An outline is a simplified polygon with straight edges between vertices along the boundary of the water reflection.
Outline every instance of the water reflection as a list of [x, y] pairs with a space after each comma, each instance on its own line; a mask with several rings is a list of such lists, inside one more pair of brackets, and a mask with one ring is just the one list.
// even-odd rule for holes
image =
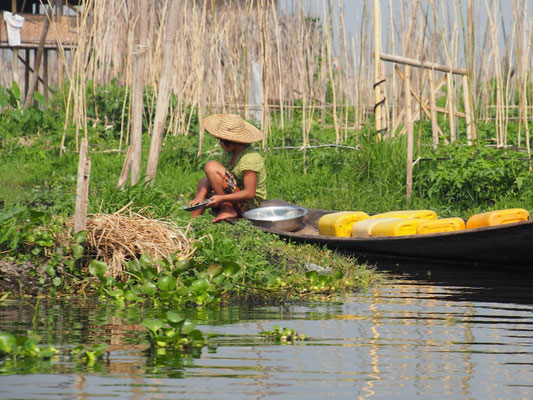
[[[148, 351], [139, 321], [160, 311], [146, 307], [119, 308], [96, 302], [76, 303], [56, 301], [39, 305], [18, 302], [0, 306], [0, 329], [14, 329], [21, 332], [32, 327], [44, 335], [46, 343], [67, 347], [73, 343], [106, 341], [112, 348], [109, 360], [92, 370], [66, 362], [59, 364], [37, 365], [31, 370], [0, 376], [0, 398], [72, 399], [107, 398], [148, 399], [216, 399], [383, 398], [532, 398], [533, 338], [532, 296], [527, 289], [531, 286], [531, 278], [506, 273], [504, 280], [498, 271], [461, 270], [449, 267], [380, 265], [395, 278], [366, 292], [358, 293], [341, 302], [308, 304], [285, 307], [233, 307], [216, 310], [179, 310], [199, 322], [201, 331], [218, 333], [216, 352], [205, 348], [198, 354], [188, 354], [176, 357], [170, 354], [158, 355]], [[259, 332], [272, 329], [273, 325], [288, 326], [311, 337], [312, 341], [291, 345], [277, 345], [260, 336]]]

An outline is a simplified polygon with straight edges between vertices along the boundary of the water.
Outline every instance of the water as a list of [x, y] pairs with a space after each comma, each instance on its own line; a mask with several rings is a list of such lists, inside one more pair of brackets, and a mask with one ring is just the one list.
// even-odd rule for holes
[[[0, 375], [0, 399], [326, 399], [374, 398], [445, 399], [533, 399], [533, 295], [530, 291], [532, 280], [523, 272], [463, 270], [447, 266], [391, 269], [395, 279], [365, 293], [357, 293], [342, 302], [315, 303], [304, 306], [247, 308], [233, 307], [215, 311], [189, 310], [189, 316], [197, 320], [203, 332], [216, 331], [218, 348], [212, 353], [205, 347], [198, 357], [154, 357], [145, 352], [146, 344], [139, 321], [154, 311], [137, 307], [121, 309], [108, 305], [95, 303], [74, 304], [70, 301], [41, 304], [36, 311], [25, 300], [0, 307], [0, 329], [12, 329], [22, 332], [33, 324], [48, 342], [60, 348], [76, 342], [93, 343], [105, 341], [111, 345], [109, 359], [92, 367], [88, 367], [70, 362], [50, 363], [44, 362], [12, 369], [10, 375]], [[292, 345], [279, 345], [258, 335], [261, 331], [270, 330], [274, 325], [287, 326], [311, 337], [310, 341]]]

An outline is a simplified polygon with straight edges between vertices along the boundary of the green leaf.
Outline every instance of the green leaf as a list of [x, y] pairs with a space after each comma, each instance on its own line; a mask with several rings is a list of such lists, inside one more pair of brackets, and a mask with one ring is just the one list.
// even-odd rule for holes
[[83, 246], [77, 243], [75, 244], [73, 244], [71, 248], [72, 248], [73, 256], [76, 260], [80, 259], [83, 255], [84, 250]]
[[8, 332], [0, 332], [0, 353], [6, 353], [8, 354], [12, 352], [16, 347], [16, 341], [15, 336]]
[[88, 231], [87, 230], [83, 230], [81, 231], [80, 231], [75, 234], [74, 239], [77, 244], [81, 244], [85, 242]]
[[223, 268], [221, 265], [217, 264], [212, 264], [207, 268], [207, 272], [211, 279], [217, 276], [223, 272]]
[[190, 286], [191, 289], [196, 292], [201, 292], [206, 290], [209, 286], [209, 281], [203, 277], [192, 282]]
[[319, 275], [317, 271], [309, 271], [305, 274], [307, 278], [313, 282], [319, 277]]
[[43, 95], [40, 93], [36, 91], [33, 92], [33, 97], [42, 107], [46, 106], [46, 101]]
[[193, 322], [187, 319], [183, 322], [181, 329], [181, 331], [182, 333], [187, 335], [191, 333], [194, 329], [196, 327], [196, 323]]
[[232, 276], [236, 274], [240, 271], [240, 267], [234, 264], [232, 264], [230, 265], [225, 267], [223, 271], [223, 273], [227, 276]]
[[117, 299], [119, 299], [123, 297], [124, 295], [124, 291], [121, 289], [115, 289], [109, 293], [110, 295], [111, 296]]
[[176, 279], [172, 276], [167, 276], [169, 275], [161, 277], [158, 281], [157, 285], [161, 291], [170, 291], [176, 288]]
[[56, 276], [52, 281], [54, 286], [58, 287], [59, 286], [60, 286], [62, 281], [61, 278]]
[[179, 315], [179, 314], [172, 311], [167, 311], [166, 315], [169, 322], [176, 323], [180, 322], [184, 320], [184, 318]]
[[52, 265], [48, 264], [45, 268], [46, 271], [49, 276], [51, 277], [56, 275], [56, 271], [55, 269]]
[[182, 271], [184, 271], [188, 269], [190, 265], [189, 260], [185, 258], [183, 258], [176, 260], [174, 263], [174, 269], [181, 272]]
[[103, 276], [107, 271], [107, 267], [106, 263], [101, 261], [95, 260], [93, 260], [89, 265], [89, 273], [94, 276]]
[[125, 292], [124, 297], [126, 300], [131, 301], [137, 300], [138, 298], [137, 294], [133, 291], [131, 290], [129, 290]]
[[159, 320], [153, 319], [146, 319], [142, 321], [142, 325], [144, 326], [155, 334], [157, 333], [157, 331], [163, 327], [163, 323]]
[[10, 92], [15, 99], [20, 100], [21, 96], [21, 92], [19, 87], [16, 81], [13, 81], [13, 83]]
[[149, 296], [153, 295], [156, 292], [157, 288], [157, 287], [153, 282], [149, 281], [147, 282], [145, 282], [141, 287], [142, 292]]
[[196, 329], [194, 329], [189, 333], [189, 337], [194, 340], [197, 341], [203, 341], [204, 339], [202, 332]]
[[154, 261], [148, 254], [144, 253], [143, 253], [140, 258], [139, 260], [140, 264], [143, 268], [148, 268], [154, 265]]

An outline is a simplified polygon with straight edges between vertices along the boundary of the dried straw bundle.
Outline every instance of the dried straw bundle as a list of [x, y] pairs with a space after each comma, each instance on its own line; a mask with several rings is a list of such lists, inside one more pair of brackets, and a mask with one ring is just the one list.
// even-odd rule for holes
[[194, 246], [195, 240], [190, 233], [190, 226], [182, 228], [167, 222], [146, 217], [136, 213], [128, 213], [131, 215], [123, 215], [121, 211], [111, 214], [94, 214], [89, 217], [87, 223], [87, 235], [86, 239], [87, 249], [94, 254], [96, 258], [101, 259], [108, 265], [107, 275], [115, 277], [122, 275], [124, 267], [126, 261], [138, 258], [145, 253], [155, 260], [168, 257], [173, 253], [178, 256], [187, 258], [191, 257], [195, 250]]

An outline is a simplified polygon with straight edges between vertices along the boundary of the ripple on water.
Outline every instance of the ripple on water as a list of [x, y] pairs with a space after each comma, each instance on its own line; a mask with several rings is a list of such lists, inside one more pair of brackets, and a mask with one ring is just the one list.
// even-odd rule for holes
[[[58, 399], [76, 398], [181, 399], [228, 399], [271, 398], [295, 399], [354, 398], [533, 398], [533, 334], [532, 297], [525, 292], [532, 280], [513, 278], [503, 284], [498, 274], [491, 280], [477, 272], [469, 275], [457, 273], [440, 274], [433, 271], [431, 275], [417, 272], [354, 295], [343, 302], [310, 304], [291, 307], [230, 308], [212, 311], [189, 310], [189, 316], [199, 321], [201, 331], [218, 333], [216, 352], [203, 350], [199, 358], [187, 357], [160, 362], [148, 356], [139, 321], [154, 311], [149, 309], [119, 309], [95, 303], [75, 304], [56, 302], [42, 306], [37, 313], [38, 328], [48, 342], [57, 346], [65, 346], [74, 342], [109, 342], [112, 350], [109, 361], [93, 371], [80, 368], [66, 362], [59, 365], [37, 366], [29, 376], [9, 369], [9, 375], [0, 375], [0, 399], [15, 398]], [[22, 332], [32, 325], [33, 312], [30, 306], [22, 302], [0, 306], [0, 329], [14, 329]], [[311, 341], [290, 345], [278, 345], [259, 335], [261, 331], [270, 330], [274, 325], [287, 326], [311, 337]]]

